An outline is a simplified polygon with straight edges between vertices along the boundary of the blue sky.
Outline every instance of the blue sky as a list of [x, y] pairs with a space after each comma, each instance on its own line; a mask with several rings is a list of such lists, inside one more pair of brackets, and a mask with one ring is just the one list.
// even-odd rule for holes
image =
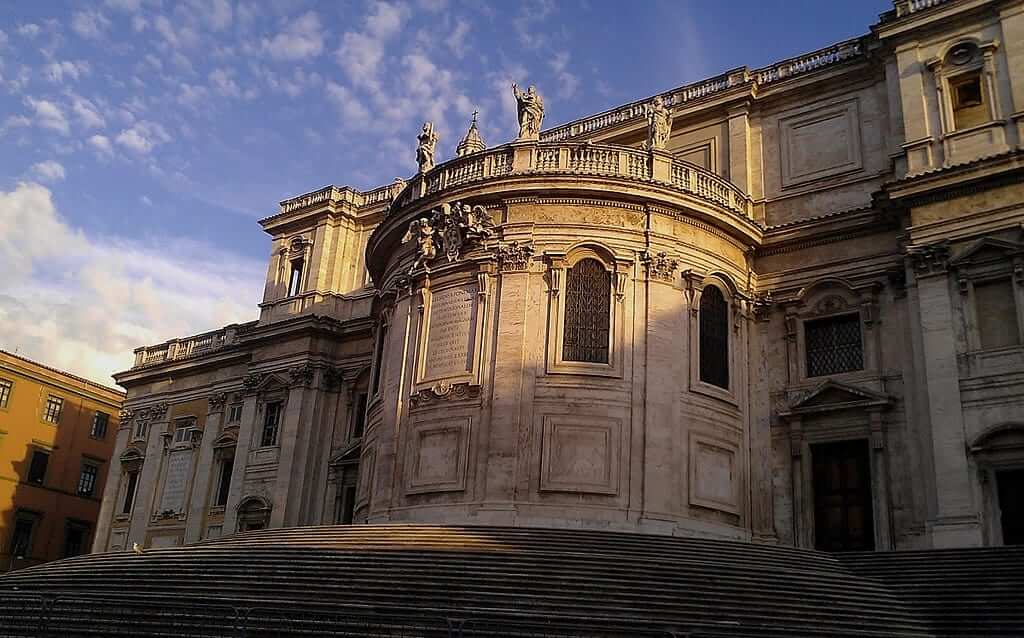
[[757, 67], [864, 33], [891, 4], [886, 0], [826, 2], [539, 1], [472, 3], [449, 0], [342, 1], [321, 3], [299, 0], [106, 0], [93, 2], [27, 1], [5, 2], [0, 9], [0, 263], [0, 346], [109, 384], [109, 373], [130, 366], [132, 348], [256, 317], [269, 245], [255, 221], [276, 211], [276, 201], [332, 183], [367, 189], [413, 173], [415, 136], [423, 120], [433, 120], [441, 136], [439, 158], [449, 157], [475, 109], [487, 144], [507, 142], [516, 132], [509, 83], [536, 84], [545, 98], [547, 127], [744, 65]]

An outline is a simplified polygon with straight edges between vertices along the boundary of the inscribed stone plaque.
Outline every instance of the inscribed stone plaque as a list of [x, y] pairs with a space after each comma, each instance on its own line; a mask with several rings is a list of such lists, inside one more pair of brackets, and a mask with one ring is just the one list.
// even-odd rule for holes
[[475, 330], [476, 296], [476, 285], [466, 285], [444, 289], [434, 294], [430, 301], [430, 310], [424, 379], [436, 379], [467, 374], [472, 371], [472, 346]]
[[160, 512], [168, 511], [179, 512], [184, 508], [185, 491], [192, 454], [191, 449], [172, 452], [169, 458], [163, 493], [160, 508]]

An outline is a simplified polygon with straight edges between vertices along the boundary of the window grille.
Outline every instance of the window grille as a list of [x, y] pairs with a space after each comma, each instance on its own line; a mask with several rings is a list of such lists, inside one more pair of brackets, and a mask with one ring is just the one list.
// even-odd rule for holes
[[0, 379], [0, 408], [7, 408], [12, 388], [12, 382], [6, 379]]
[[279, 401], [266, 404], [264, 421], [261, 439], [261, 446], [268, 447], [276, 445], [277, 443], [278, 432], [280, 423], [280, 416], [282, 405]]
[[563, 360], [605, 364], [609, 362], [609, 351], [611, 296], [611, 275], [597, 259], [588, 258], [582, 260], [569, 269], [566, 277], [563, 348]]
[[50, 395], [47, 400], [44, 413], [44, 420], [55, 424], [59, 422], [63, 405], [63, 400], [62, 398]]
[[90, 433], [90, 437], [97, 439], [101, 439], [105, 438], [107, 428], [109, 420], [109, 414], [103, 412], [97, 411], [94, 416]]
[[29, 469], [28, 480], [30, 483], [43, 484], [48, 466], [49, 454], [41, 451], [34, 451]]
[[725, 389], [729, 388], [729, 350], [728, 346], [729, 314], [728, 304], [721, 292], [716, 286], [709, 285], [704, 288], [701, 294], [699, 310], [699, 344], [700, 381]]
[[78, 484], [77, 491], [80, 496], [92, 496], [94, 492], [97, 479], [98, 469], [95, 465], [85, 464], [82, 467], [80, 477]]
[[804, 326], [807, 372], [808, 377], [821, 376], [859, 370], [863, 369], [863, 353], [859, 314], [855, 313], [841, 316], [805, 321]]

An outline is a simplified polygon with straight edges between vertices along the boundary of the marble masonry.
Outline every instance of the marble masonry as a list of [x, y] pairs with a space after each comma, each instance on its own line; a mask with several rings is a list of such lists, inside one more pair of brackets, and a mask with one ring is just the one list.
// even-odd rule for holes
[[519, 106], [518, 137], [487, 147], [473, 121], [454, 158], [437, 157], [438, 133], [429, 121], [409, 146], [419, 172], [369, 191], [333, 185], [287, 200], [261, 223], [271, 240], [266, 284], [257, 320], [136, 350], [135, 366], [115, 376], [128, 392], [93, 549], [112, 550], [185, 544], [242, 530], [328, 523], [404, 522], [595, 528], [737, 539], [831, 550], [1024, 544], [1024, 2], [1017, 0], [898, 0], [865, 35], [757, 70], [745, 67], [552, 128], [544, 128], [544, 87], [511, 88]]

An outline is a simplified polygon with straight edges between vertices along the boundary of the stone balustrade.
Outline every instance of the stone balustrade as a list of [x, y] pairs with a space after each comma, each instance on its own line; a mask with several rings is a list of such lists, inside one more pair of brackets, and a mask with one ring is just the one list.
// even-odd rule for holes
[[947, 2], [949, 0], [900, 0], [895, 3], [897, 17], [901, 17], [933, 7]]
[[347, 202], [357, 207], [368, 206], [392, 200], [396, 194], [395, 184], [383, 186], [364, 192], [348, 187], [329, 186], [289, 199], [280, 202], [279, 214], [286, 213], [331, 202], [336, 203]]
[[219, 330], [189, 337], [175, 339], [156, 345], [139, 348], [134, 351], [135, 359], [133, 369], [166, 362], [185, 359], [219, 350], [235, 341], [236, 326], [232, 325]]
[[575, 143], [540, 143], [506, 145], [440, 164], [425, 174], [413, 177], [398, 204], [403, 206], [415, 200], [462, 184], [515, 174], [555, 173], [629, 178], [634, 180], [660, 183], [722, 207], [739, 216], [750, 219], [751, 215], [750, 199], [745, 193], [728, 181], [702, 167], [679, 160], [664, 152], [651, 152], [635, 148], [609, 144]]
[[[853, 39], [760, 69], [750, 70], [746, 67], [741, 67], [715, 77], [674, 89], [661, 96], [667, 106], [673, 107], [720, 93], [728, 89], [750, 83], [766, 84], [797, 75], [811, 72], [865, 54], [859, 39]], [[589, 135], [608, 128], [645, 118], [651, 97], [541, 132], [541, 142], [558, 142]], [[907, 11], [917, 11], [940, 3], [947, 0], [906, 0], [905, 4], [914, 6]]]

